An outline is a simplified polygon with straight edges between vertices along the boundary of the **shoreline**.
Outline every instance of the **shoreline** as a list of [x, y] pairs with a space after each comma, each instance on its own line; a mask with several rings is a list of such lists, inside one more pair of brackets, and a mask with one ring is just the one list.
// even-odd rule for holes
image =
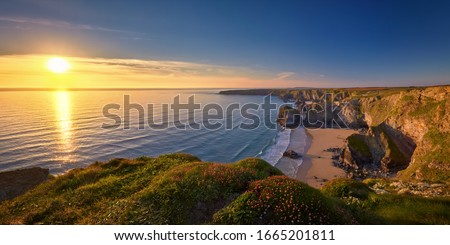
[[275, 167], [279, 161], [283, 156], [283, 154], [289, 147], [292, 142], [291, 140], [292, 130], [290, 129], [286, 129], [283, 131], [279, 131], [277, 134], [275, 144], [271, 145], [263, 155], [259, 156], [257, 156], [271, 164], [271, 165]]
[[290, 137], [290, 141], [285, 151], [290, 149], [301, 155], [302, 157], [298, 159], [293, 159], [288, 157], [282, 156], [274, 166], [281, 170], [284, 174], [292, 178], [296, 179], [300, 168], [304, 163], [304, 157], [306, 151], [309, 147], [310, 141], [305, 129], [306, 128], [300, 127], [299, 128], [291, 129]]
[[320, 188], [328, 181], [333, 179], [347, 176], [346, 172], [338, 167], [334, 166], [332, 157], [334, 153], [326, 151], [324, 151], [330, 148], [341, 148], [344, 144], [345, 139], [350, 135], [355, 133], [355, 130], [347, 129], [335, 129], [331, 128], [321, 129], [305, 129], [303, 127], [291, 130], [290, 141], [287, 149], [291, 149], [303, 156], [299, 159], [293, 159], [282, 156], [274, 166], [281, 170], [285, 175], [303, 182], [315, 188]]

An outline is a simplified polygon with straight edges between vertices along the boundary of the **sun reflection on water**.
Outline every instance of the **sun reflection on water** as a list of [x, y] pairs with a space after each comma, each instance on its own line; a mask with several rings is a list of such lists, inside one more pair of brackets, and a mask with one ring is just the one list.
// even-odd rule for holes
[[58, 151], [62, 154], [58, 156], [58, 160], [63, 162], [63, 163], [71, 161], [73, 149], [72, 137], [73, 137], [72, 127], [71, 112], [71, 104], [70, 93], [66, 91], [55, 91], [54, 94], [55, 111], [56, 119], [56, 124], [59, 134]]

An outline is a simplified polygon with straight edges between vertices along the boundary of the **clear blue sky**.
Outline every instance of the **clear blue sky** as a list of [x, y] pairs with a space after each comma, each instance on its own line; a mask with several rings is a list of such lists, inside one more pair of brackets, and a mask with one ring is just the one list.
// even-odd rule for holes
[[450, 1], [336, 1], [262, 1], [118, 1], [108, 0], [102, 1], [2, 0], [0, 4], [0, 54], [23, 54], [59, 52], [68, 55], [111, 58], [125, 58], [184, 61], [271, 71], [275, 73], [289, 72], [292, 77], [317, 81], [333, 81], [349, 86], [394, 86], [450, 84]]

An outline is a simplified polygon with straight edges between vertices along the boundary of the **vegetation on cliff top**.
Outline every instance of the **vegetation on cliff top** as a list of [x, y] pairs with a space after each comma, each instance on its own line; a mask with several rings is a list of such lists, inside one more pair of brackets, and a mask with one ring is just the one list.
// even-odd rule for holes
[[226, 164], [203, 163], [196, 157], [186, 154], [170, 154], [154, 158], [143, 157], [131, 160], [125, 159], [115, 159], [105, 163], [95, 163], [84, 169], [76, 169], [42, 184], [30, 192], [11, 201], [4, 202], [0, 207], [0, 223], [51, 224], [190, 224], [209, 222], [213, 213], [231, 201], [245, 190], [251, 181], [282, 173], [261, 159], [248, 159], [232, 164]]
[[348, 211], [322, 195], [319, 191], [312, 188], [305, 184], [284, 176], [275, 176], [262, 180], [253, 182], [246, 193], [240, 196], [228, 206], [218, 212], [214, 216], [214, 222], [218, 224], [322, 224], [351, 224], [357, 222]]
[[329, 183], [320, 191], [282, 175], [280, 171], [261, 159], [250, 158], [231, 164], [222, 164], [201, 162], [198, 158], [187, 154], [168, 154], [156, 158], [144, 157], [133, 159], [114, 159], [106, 163], [97, 162], [83, 169], [75, 169], [63, 175], [55, 177], [25, 194], [14, 199], [0, 203], [0, 224], [321, 224], [436, 223], [450, 223], [450, 217], [444, 212], [448, 209], [449, 199], [427, 199], [405, 196], [376, 194], [364, 184], [350, 180], [336, 180]]
[[[175, 167], [159, 176], [147, 187], [143, 188], [140, 192], [135, 194], [131, 199], [130, 204], [126, 209], [124, 215], [119, 221], [119, 223], [153, 224], [201, 224], [210, 222], [212, 215], [219, 209], [225, 206], [245, 190], [252, 181], [265, 178], [271, 175], [281, 173], [262, 160], [252, 159], [248, 159], [234, 164], [202, 163], [196, 162]], [[255, 164], [256, 168], [248, 168], [253, 164], [246, 164], [247, 160]], [[146, 215], [134, 215], [137, 213]]]
[[373, 192], [367, 185], [352, 179], [339, 178], [332, 180], [322, 187], [322, 192], [327, 195], [342, 198], [351, 197], [367, 199], [370, 193]]
[[341, 200], [354, 216], [358, 218], [359, 222], [366, 224], [449, 224], [450, 220], [450, 214], [449, 210], [450, 204], [450, 197], [431, 198], [427, 198], [415, 196], [394, 194], [387, 193], [383, 194], [378, 194], [369, 188], [369, 185], [373, 186], [376, 183], [383, 180], [377, 180], [371, 179], [362, 183], [355, 180], [345, 179], [336, 179], [326, 183], [322, 189], [324, 194]]

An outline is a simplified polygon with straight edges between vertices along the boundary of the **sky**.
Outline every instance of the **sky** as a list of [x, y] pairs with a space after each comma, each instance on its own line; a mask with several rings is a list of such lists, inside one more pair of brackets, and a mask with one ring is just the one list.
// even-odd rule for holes
[[[64, 0], [2, 0], [0, 4], [0, 87], [107, 87], [184, 88], [203, 87], [207, 88], [306, 87], [424, 86], [450, 83], [450, 1], [352, 1], [348, 0], [284, 1], [158, 1]], [[46, 61], [53, 56], [64, 57], [69, 61], [71, 69], [65, 74], [52, 74], [45, 67]]]

